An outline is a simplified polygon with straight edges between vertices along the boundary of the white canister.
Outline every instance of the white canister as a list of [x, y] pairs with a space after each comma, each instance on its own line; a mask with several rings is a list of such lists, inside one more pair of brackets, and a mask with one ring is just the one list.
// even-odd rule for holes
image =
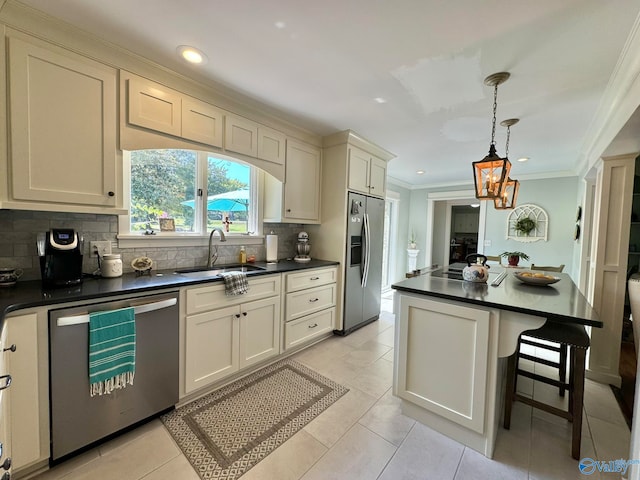
[[110, 278], [117, 277], [121, 276], [123, 272], [122, 262], [120, 254], [106, 254], [102, 257], [101, 272], [102, 277]]

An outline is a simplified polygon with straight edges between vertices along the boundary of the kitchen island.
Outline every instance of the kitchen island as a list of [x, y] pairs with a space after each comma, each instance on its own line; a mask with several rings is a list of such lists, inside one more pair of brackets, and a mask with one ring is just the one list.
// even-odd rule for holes
[[[524, 331], [541, 327], [548, 320], [575, 323], [602, 328], [602, 322], [567, 274], [555, 274], [561, 281], [549, 286], [526, 285], [520, 282], [510, 269], [492, 268], [488, 284], [464, 282], [442, 270], [407, 279], [392, 286], [396, 292], [394, 306], [396, 321], [393, 393], [402, 400], [403, 413], [491, 458], [493, 453], [503, 399], [503, 385], [507, 358], [515, 352], [519, 335]], [[505, 271], [508, 275], [496, 286], [489, 285]]]

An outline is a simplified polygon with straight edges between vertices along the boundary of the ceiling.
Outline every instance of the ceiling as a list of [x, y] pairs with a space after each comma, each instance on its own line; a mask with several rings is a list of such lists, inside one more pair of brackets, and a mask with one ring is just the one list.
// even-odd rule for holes
[[[456, 0], [179, 0], [20, 0], [26, 4], [196, 79], [208, 78], [281, 111], [307, 129], [322, 135], [350, 129], [397, 155], [389, 165], [388, 175], [410, 187], [467, 183], [472, 180], [471, 162], [485, 157], [490, 144], [493, 88], [483, 84], [484, 77], [499, 71], [509, 71], [512, 77], [499, 87], [496, 140], [498, 154], [505, 155], [506, 129], [498, 123], [507, 118], [521, 119], [512, 129], [509, 151], [514, 179], [575, 173], [588, 129], [640, 9], [639, 0]], [[176, 55], [176, 47], [185, 44], [199, 47], [208, 57], [208, 63], [197, 67], [183, 63]], [[522, 156], [531, 158], [526, 162], [514, 161]]]

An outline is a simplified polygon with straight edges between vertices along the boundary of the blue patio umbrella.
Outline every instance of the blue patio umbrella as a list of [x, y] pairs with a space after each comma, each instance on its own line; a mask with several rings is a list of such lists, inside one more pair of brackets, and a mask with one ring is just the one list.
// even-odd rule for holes
[[[207, 210], [210, 211], [235, 212], [246, 212], [248, 208], [250, 191], [248, 190], [237, 190], [209, 196], [207, 200]], [[195, 200], [189, 200], [180, 203], [194, 209], [195, 204]]]

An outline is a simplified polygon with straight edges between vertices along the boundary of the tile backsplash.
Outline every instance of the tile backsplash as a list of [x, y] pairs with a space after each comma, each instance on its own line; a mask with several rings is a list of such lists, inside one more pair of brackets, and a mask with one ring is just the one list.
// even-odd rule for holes
[[[94, 273], [98, 268], [97, 259], [90, 254], [89, 242], [107, 240], [112, 242], [112, 252], [122, 254], [124, 272], [132, 271], [130, 264], [133, 259], [140, 256], [148, 256], [154, 260], [154, 269], [160, 270], [178, 268], [187, 268], [206, 265], [209, 247], [178, 247], [132, 248], [121, 249], [117, 247], [118, 217], [114, 215], [83, 214], [12, 210], [0, 210], [0, 267], [13, 267], [23, 269], [23, 280], [40, 279], [39, 261], [36, 248], [36, 237], [39, 232], [45, 232], [53, 228], [71, 228], [82, 234], [84, 239], [83, 273]], [[272, 231], [278, 235], [278, 259], [293, 257], [296, 253], [297, 234], [306, 228], [300, 224], [292, 224], [264, 223], [263, 228], [264, 235]], [[240, 245], [218, 245], [218, 264], [237, 262]], [[264, 243], [257, 245], [246, 245], [247, 255], [256, 255], [256, 261], [264, 261], [266, 257], [265, 247]]]

